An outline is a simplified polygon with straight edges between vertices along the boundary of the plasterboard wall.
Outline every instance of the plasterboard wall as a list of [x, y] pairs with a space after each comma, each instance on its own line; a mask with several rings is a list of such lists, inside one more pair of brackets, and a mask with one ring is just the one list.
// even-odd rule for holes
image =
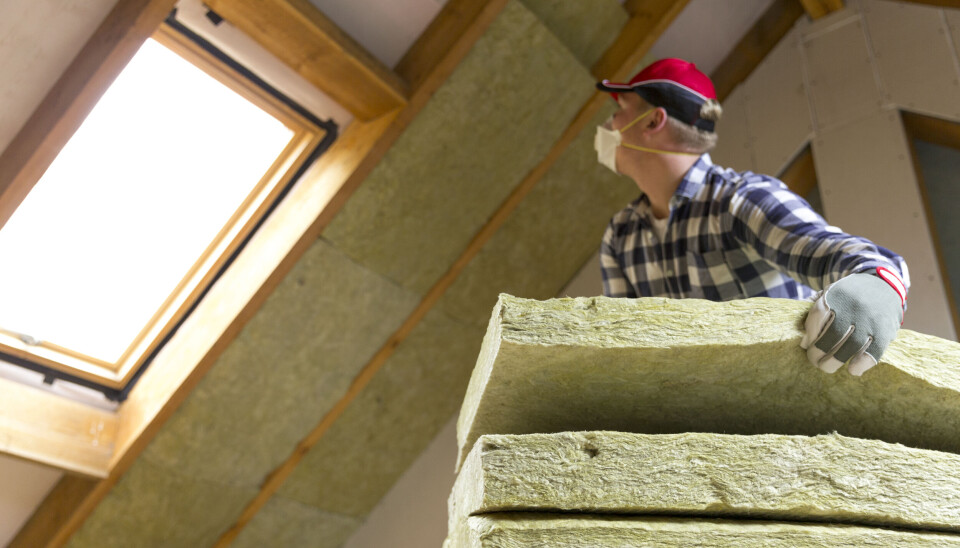
[[[906, 257], [911, 275], [910, 309], [904, 327], [950, 339], [956, 336], [905, 134], [898, 112], [902, 108], [952, 120], [960, 120], [960, 90], [957, 53], [949, 22], [956, 19], [957, 11], [882, 0], [851, 0], [845, 9], [814, 22], [802, 19], [743, 85], [737, 88], [725, 105], [724, 119], [719, 128], [722, 143], [713, 156], [718, 163], [777, 174], [809, 140], [812, 145], [823, 206], [832, 223], [853, 234], [862, 235]], [[733, 127], [734, 140], [727, 140], [726, 123]]]

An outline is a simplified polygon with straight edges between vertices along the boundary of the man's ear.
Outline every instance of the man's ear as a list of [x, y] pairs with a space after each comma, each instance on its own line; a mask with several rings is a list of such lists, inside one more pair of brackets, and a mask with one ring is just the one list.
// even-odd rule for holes
[[651, 114], [649, 121], [647, 123], [647, 129], [653, 132], [658, 132], [666, 127], [667, 119], [668, 114], [665, 109], [657, 106]]

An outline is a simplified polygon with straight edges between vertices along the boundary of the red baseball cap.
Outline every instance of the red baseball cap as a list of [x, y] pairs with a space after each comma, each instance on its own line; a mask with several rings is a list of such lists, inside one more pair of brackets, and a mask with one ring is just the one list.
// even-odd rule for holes
[[668, 58], [654, 62], [639, 72], [627, 83], [616, 83], [604, 80], [596, 84], [599, 90], [610, 92], [614, 99], [622, 92], [635, 92], [652, 105], [664, 108], [669, 115], [683, 122], [712, 133], [715, 128], [715, 121], [701, 118], [701, 107], [709, 101], [717, 102], [716, 93], [712, 82], [709, 77], [697, 69], [695, 64], [677, 58]]

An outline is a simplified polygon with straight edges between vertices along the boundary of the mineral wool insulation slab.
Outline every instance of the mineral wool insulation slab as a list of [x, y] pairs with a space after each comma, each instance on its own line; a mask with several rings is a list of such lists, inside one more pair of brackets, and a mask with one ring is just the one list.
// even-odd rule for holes
[[324, 235], [355, 260], [421, 295], [426, 292], [457, 258], [469, 242], [526, 174], [538, 164], [595, 90], [592, 75], [534, 14], [515, 0], [507, 3], [499, 16], [347, 203], [326, 230]]
[[655, 435], [613, 432], [571, 432], [554, 434], [482, 435], [467, 458], [449, 499], [451, 527], [469, 515], [516, 511], [678, 515], [834, 522], [951, 531], [960, 530], [960, 455], [832, 434], [814, 437], [771, 435], [749, 436], [701, 433]]
[[598, 113], [473, 260], [468, 265], [440, 301], [439, 306], [452, 316], [483, 328], [488, 320], [489, 311], [502, 291], [534, 298], [554, 297], [596, 251], [610, 217], [637, 196], [639, 191], [632, 180], [615, 174], [598, 163], [593, 144], [596, 125], [602, 124], [615, 109], [612, 100]]
[[304, 458], [280, 491], [280, 495], [329, 511], [363, 518], [369, 512], [443, 427], [462, 401], [482, 335], [481, 329], [459, 323], [434, 310], [429, 313], [372, 379], [370, 383], [346, 409], [343, 414]]
[[471, 517], [464, 521], [444, 544], [444, 548], [522, 548], [534, 546], [548, 546], [552, 548], [579, 548], [670, 547], [736, 547], [740, 548], [853, 547], [947, 547], [960, 546], [960, 536], [943, 533], [923, 533], [840, 525], [824, 525], [742, 521], [702, 520], [675, 518], [608, 517], [586, 516], [570, 517], [558, 514], [495, 514]]
[[234, 548], [293, 547], [334, 548], [342, 546], [363, 521], [358, 518], [325, 511], [274, 494], [265, 505], [241, 531], [235, 542], [230, 546]]
[[495, 433], [542, 433], [598, 429], [641, 433], [716, 432], [747, 434], [779, 433], [812, 435], [836, 431], [845, 435], [896, 442], [914, 447], [960, 452], [960, 344], [902, 329], [878, 365], [861, 377], [853, 377], [844, 370], [830, 376], [809, 364], [798, 346], [809, 302], [764, 298], [718, 303], [700, 300], [580, 298], [537, 301], [502, 295], [495, 307], [457, 424], [461, 463], [480, 435]]

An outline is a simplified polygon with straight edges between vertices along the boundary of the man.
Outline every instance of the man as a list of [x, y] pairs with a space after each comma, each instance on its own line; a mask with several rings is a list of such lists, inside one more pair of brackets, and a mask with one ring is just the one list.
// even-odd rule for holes
[[707, 152], [716, 144], [715, 123], [722, 113], [711, 81], [691, 63], [677, 59], [664, 59], [651, 64], [627, 83], [599, 82], [597, 88], [611, 93], [620, 108], [604, 126], [599, 127], [595, 143], [600, 163], [634, 180], [642, 195], [612, 218], [602, 241], [601, 256], [605, 295], [613, 297], [642, 297], [703, 298], [718, 301], [760, 296], [806, 299], [821, 291], [806, 320], [802, 345], [812, 363], [831, 374], [847, 362], [849, 373], [858, 376], [875, 365], [903, 321], [909, 277], [903, 258], [865, 239], [847, 234], [827, 224], [807, 203], [774, 178], [748, 172], [740, 173], [713, 165]]

